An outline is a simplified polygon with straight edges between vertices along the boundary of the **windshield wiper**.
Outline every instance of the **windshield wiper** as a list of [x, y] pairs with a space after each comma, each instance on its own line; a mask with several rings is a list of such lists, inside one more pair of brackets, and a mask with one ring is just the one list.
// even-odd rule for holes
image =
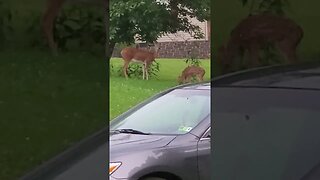
[[152, 133], [147, 133], [132, 129], [115, 129], [117, 130], [112, 130], [112, 132], [118, 133], [122, 133], [137, 134], [145, 135], [149, 135]]

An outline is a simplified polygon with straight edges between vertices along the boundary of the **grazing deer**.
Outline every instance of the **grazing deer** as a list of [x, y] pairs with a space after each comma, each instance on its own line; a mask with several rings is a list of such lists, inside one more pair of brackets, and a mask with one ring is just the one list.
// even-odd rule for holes
[[190, 82], [192, 77], [195, 76], [197, 77], [198, 82], [202, 82], [203, 80], [203, 78], [205, 74], [205, 70], [202, 68], [197, 66], [191, 65], [193, 66], [189, 66], [184, 69], [181, 74], [178, 78], [178, 83], [180, 84]]
[[151, 52], [146, 50], [140, 49], [137, 47], [129, 47], [122, 49], [121, 54], [122, 57], [124, 61], [123, 70], [124, 75], [128, 80], [128, 67], [131, 61], [132, 62], [141, 63], [142, 65], [143, 75], [143, 79], [149, 80], [148, 79], [149, 77], [148, 70], [153, 61], [155, 61], [155, 59], [158, 55], [159, 47], [158, 43], [154, 43], [154, 52]]
[[[57, 45], [54, 39], [53, 31], [54, 23], [55, 20], [63, 6], [63, 5], [67, 3], [67, 2], [75, 4], [83, 4], [87, 5], [88, 4], [98, 6], [102, 6], [104, 11], [108, 9], [109, 1], [110, 0], [47, 0], [46, 8], [43, 15], [42, 20], [42, 29], [43, 31], [49, 47], [53, 53], [53, 54], [57, 55]], [[104, 13], [105, 22], [107, 19], [107, 13]], [[100, 37], [103, 38], [105, 37]]]
[[303, 37], [303, 29], [293, 21], [287, 18], [266, 13], [258, 15], [251, 15], [246, 18], [239, 23], [232, 31], [228, 42], [226, 46], [220, 47], [218, 51], [218, 58], [223, 67], [223, 72], [228, 72], [231, 67], [233, 59], [241, 52], [244, 53], [247, 51], [249, 51], [250, 67], [255, 67], [259, 65], [259, 52], [262, 47], [270, 43], [276, 47], [284, 57], [287, 63], [292, 63], [297, 61], [296, 53], [296, 49], [298, 45]]

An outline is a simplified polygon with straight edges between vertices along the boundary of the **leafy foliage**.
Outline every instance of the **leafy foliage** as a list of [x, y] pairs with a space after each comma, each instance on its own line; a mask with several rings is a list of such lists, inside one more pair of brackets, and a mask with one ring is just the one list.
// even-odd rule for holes
[[[63, 10], [57, 18], [54, 28], [54, 37], [56, 42], [59, 48], [65, 51], [69, 50], [71, 45], [73, 47], [86, 49], [86, 51], [93, 51], [97, 49], [102, 49], [105, 44], [105, 32], [103, 22], [103, 16], [91, 9], [87, 9], [72, 7], [68, 7]], [[41, 22], [42, 15], [38, 13], [31, 13], [30, 16], [30, 22], [25, 31], [26, 35], [25, 37], [30, 45], [33, 47], [47, 48], [47, 45], [45, 43], [44, 38], [41, 38], [42, 30], [40, 25], [39, 27], [39, 22]]]
[[54, 29], [54, 35], [59, 47], [66, 50], [66, 45], [68, 41], [76, 39], [78, 40], [77, 44], [81, 47], [87, 44], [97, 44], [104, 45], [105, 41], [104, 37], [105, 35], [104, 27], [103, 22], [103, 17], [94, 12], [89, 10], [85, 11], [78, 8], [74, 7], [61, 12], [61, 15], [57, 18], [56, 23]]
[[267, 44], [264, 48], [263, 46], [263, 51], [261, 53], [261, 60], [263, 65], [270, 65], [276, 63], [281, 63], [281, 59], [280, 58], [279, 53], [276, 48], [272, 45], [271, 44]]
[[210, 11], [210, 1], [208, 0], [199, 1], [187, 0], [176, 0], [162, 1], [150, 0], [146, 1], [136, 0], [111, 0], [110, 5], [110, 40], [114, 42], [131, 44], [134, 43], [135, 37], [139, 40], [149, 42], [153, 42], [160, 36], [166, 33], [175, 33], [179, 31], [183, 31], [188, 32], [196, 38], [204, 37], [200, 27], [195, 25], [191, 24], [189, 17], [194, 17], [201, 21], [209, 19]]

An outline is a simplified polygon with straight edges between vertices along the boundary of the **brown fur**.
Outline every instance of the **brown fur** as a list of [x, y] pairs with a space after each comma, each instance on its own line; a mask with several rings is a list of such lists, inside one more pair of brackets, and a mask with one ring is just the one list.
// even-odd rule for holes
[[197, 77], [198, 82], [202, 82], [203, 80], [203, 78], [205, 74], [205, 70], [202, 68], [197, 66], [191, 65], [193, 66], [189, 66], [184, 69], [181, 74], [178, 78], [178, 83], [180, 84], [190, 82], [192, 77], [195, 76]]
[[223, 67], [223, 71], [226, 72], [230, 71], [233, 60], [240, 52], [241, 48], [244, 52], [248, 51], [250, 60], [250, 67], [254, 67], [259, 66], [259, 52], [263, 46], [267, 43], [272, 43], [281, 53], [284, 57], [287, 63], [292, 63], [297, 61], [296, 53], [296, 49], [298, 45], [303, 37], [303, 29], [292, 20], [284, 17], [269, 14], [265, 14], [255, 15], [249, 16], [241, 21], [232, 31], [228, 42], [226, 46], [221, 46], [218, 51], [218, 57], [219, 62]]
[[147, 81], [149, 76], [148, 71], [148, 69], [149, 67], [155, 59], [157, 57], [159, 48], [157, 44], [155, 44], [155, 50], [154, 52], [150, 52], [146, 50], [140, 49], [136, 47], [129, 47], [122, 49], [121, 54], [122, 57], [124, 61], [123, 70], [124, 75], [127, 79], [128, 78], [127, 71], [129, 65], [132, 60], [135, 60], [142, 64], [143, 64], [143, 79], [145, 79], [146, 77]]

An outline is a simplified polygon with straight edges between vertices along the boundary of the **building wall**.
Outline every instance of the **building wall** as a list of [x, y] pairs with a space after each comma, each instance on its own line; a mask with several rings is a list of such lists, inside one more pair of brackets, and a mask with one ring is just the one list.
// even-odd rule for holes
[[186, 58], [190, 56], [192, 54], [196, 56], [198, 58], [209, 58], [210, 56], [210, 41], [204, 41], [206, 40], [201, 41], [197, 40], [197, 41], [177, 42], [164, 42], [160, 43], [160, 48], [158, 56], [161, 58]]
[[[191, 20], [192, 24], [197, 25], [200, 27], [204, 35], [204, 38], [198, 39], [196, 39], [189, 34], [190, 33], [180, 31], [174, 34], [168, 34], [161, 37], [156, 41], [160, 42], [173, 42], [171, 41], [177, 42], [194, 41], [200, 41], [209, 40], [210, 38], [209, 30], [210, 26], [208, 22], [207, 21], [203, 22], [198, 21], [198, 20], [194, 18], [192, 19]], [[138, 40], [137, 43], [139, 43]]]
[[[203, 59], [210, 58], [210, 41], [206, 40], [196, 40], [198, 41], [172, 42], [159, 42], [159, 47], [158, 58], [185, 58], [190, 57], [191, 53], [195, 55], [195, 57]], [[140, 44], [140, 49], [144, 49], [150, 51], [154, 51], [153, 47], [150, 47], [144, 44]], [[115, 50], [113, 54], [113, 57], [121, 57], [120, 54], [120, 50]]]

